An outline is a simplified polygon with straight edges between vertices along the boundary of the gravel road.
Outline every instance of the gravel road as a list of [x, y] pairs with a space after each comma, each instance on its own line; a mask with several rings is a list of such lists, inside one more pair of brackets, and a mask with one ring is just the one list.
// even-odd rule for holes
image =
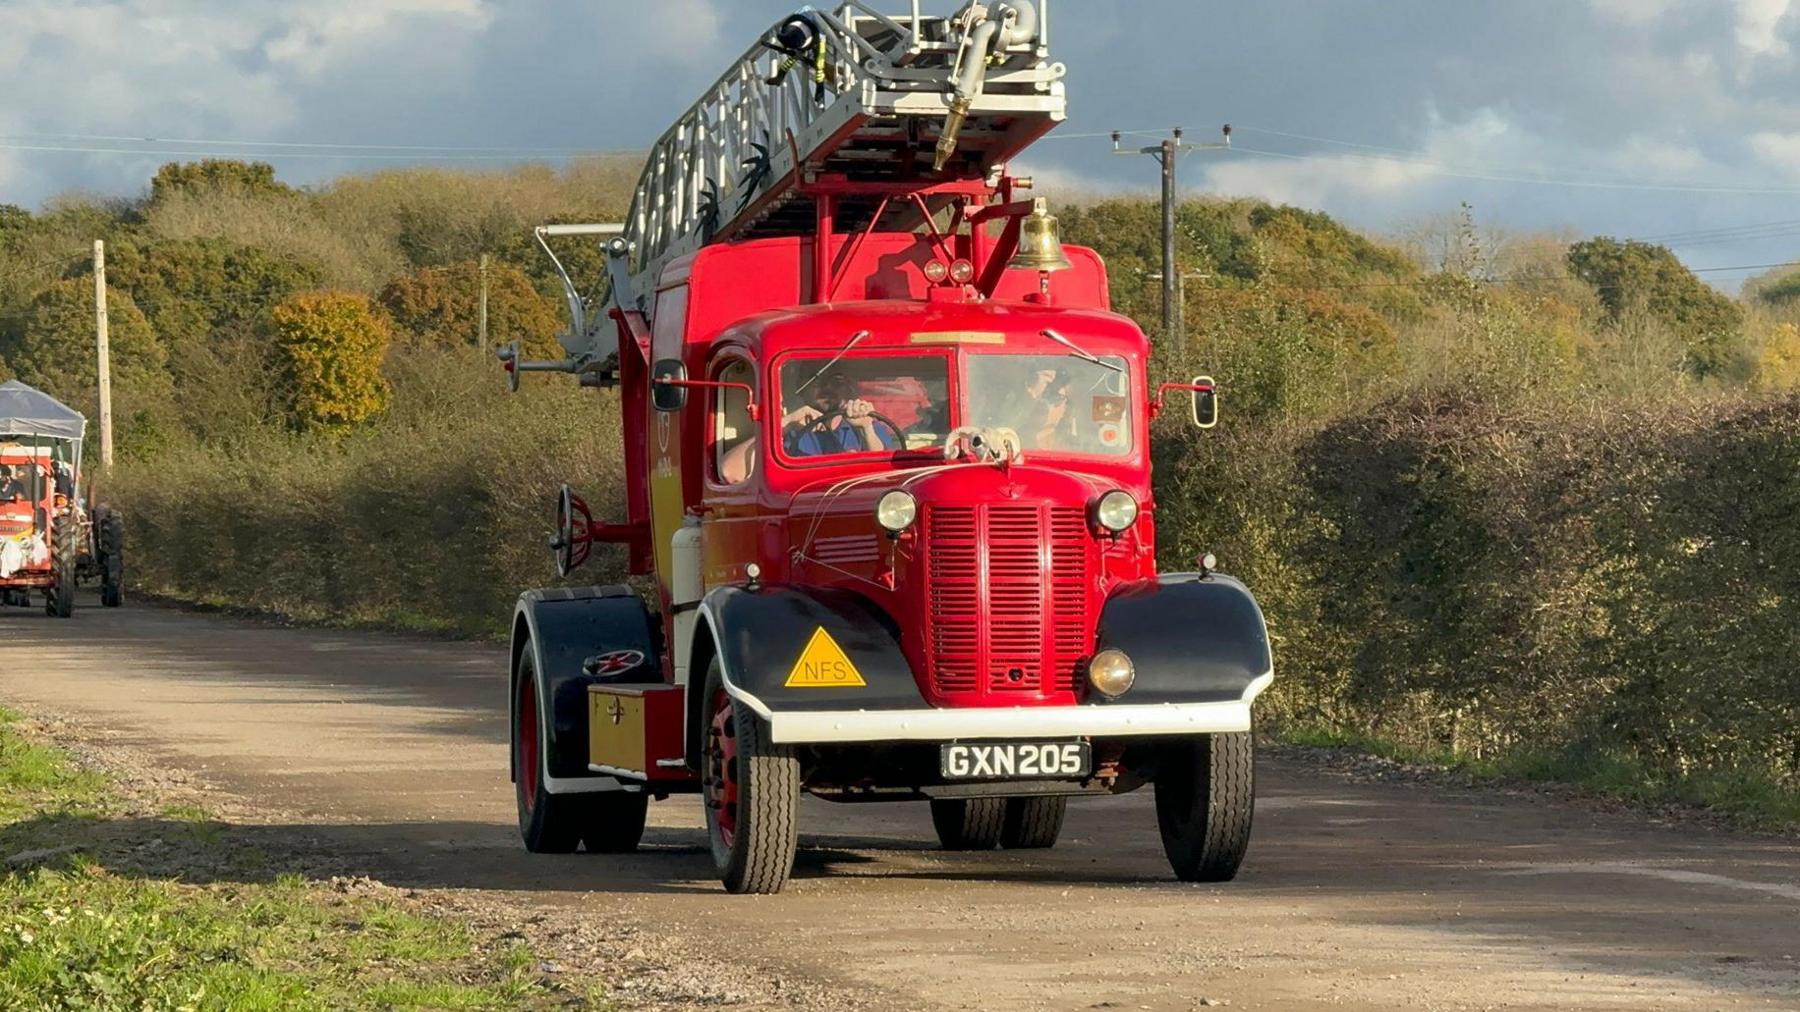
[[1173, 883], [1158, 844], [1150, 792], [1074, 804], [1061, 844], [1050, 852], [967, 854], [937, 852], [924, 805], [845, 806], [807, 800], [796, 877], [778, 897], [727, 897], [713, 880], [697, 804], [689, 797], [655, 805], [641, 855], [533, 857], [518, 847], [507, 767], [502, 649], [395, 636], [294, 629], [139, 605], [104, 612], [86, 598], [72, 621], [49, 620], [40, 609], [0, 609], [0, 703], [24, 709], [122, 775], [205, 788], [240, 831], [349, 875], [364, 876], [491, 922], [525, 918], [552, 939], [551, 952], [612, 977], [622, 1003], [658, 1007], [974, 1009], [1781, 1009], [1800, 1009], [1800, 842], [1649, 818], [1525, 792], [1359, 777], [1287, 753], [1261, 762], [1255, 841], [1238, 881], [1219, 887]]

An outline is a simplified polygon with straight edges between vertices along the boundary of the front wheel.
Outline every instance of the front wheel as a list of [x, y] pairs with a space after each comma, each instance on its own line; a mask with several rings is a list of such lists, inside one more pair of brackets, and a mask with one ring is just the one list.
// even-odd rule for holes
[[733, 700], [725, 688], [721, 666], [716, 656], [709, 666], [705, 686], [706, 717], [702, 780], [707, 829], [716, 869], [727, 890], [738, 894], [779, 892], [790, 875], [796, 854], [800, 770], [794, 749], [767, 741], [767, 731], [755, 713]]
[[46, 601], [46, 613], [52, 616], [62, 618], [71, 618], [74, 608], [74, 598], [77, 580], [77, 544], [75, 536], [75, 523], [73, 517], [63, 516], [55, 520], [52, 529], [54, 564], [54, 586], [48, 590]]
[[647, 796], [641, 791], [613, 790], [554, 795], [547, 790], [544, 724], [533, 651], [524, 650], [517, 669], [513, 713], [512, 744], [516, 799], [521, 837], [529, 852], [571, 854], [583, 841], [590, 853], [616, 853], [636, 850], [647, 818]]
[[1166, 744], [1154, 783], [1155, 805], [1164, 848], [1176, 877], [1182, 881], [1221, 882], [1234, 878], [1248, 847], [1254, 802], [1254, 744], [1250, 732], [1206, 735]]

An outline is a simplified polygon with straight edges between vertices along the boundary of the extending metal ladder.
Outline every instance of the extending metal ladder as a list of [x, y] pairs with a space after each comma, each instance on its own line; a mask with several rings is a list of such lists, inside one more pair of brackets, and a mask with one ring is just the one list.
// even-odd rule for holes
[[665, 264], [716, 240], [811, 234], [817, 223], [804, 183], [828, 174], [852, 183], [881, 184], [839, 200], [835, 213], [839, 230], [861, 229], [881, 202], [881, 195], [953, 180], [984, 179], [1066, 117], [1062, 65], [1048, 61], [1049, 0], [970, 3], [950, 18], [921, 16], [916, 0], [909, 15], [887, 16], [851, 0], [832, 13], [804, 8], [775, 25], [666, 131], [653, 147], [635, 192], [624, 235], [611, 243], [613, 300], [623, 308], [642, 310]]

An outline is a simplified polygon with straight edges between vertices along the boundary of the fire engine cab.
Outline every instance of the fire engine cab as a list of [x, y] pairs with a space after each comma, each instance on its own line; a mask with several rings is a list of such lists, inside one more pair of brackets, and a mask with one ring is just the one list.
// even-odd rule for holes
[[648, 801], [698, 792], [718, 873], [731, 892], [779, 891], [793, 864], [801, 793], [839, 802], [927, 801], [942, 845], [956, 849], [1053, 846], [1069, 800], [1152, 787], [1164, 847], [1179, 879], [1219, 881], [1233, 877], [1247, 848], [1253, 802], [1252, 703], [1273, 677], [1262, 613], [1242, 583], [1214, 571], [1158, 572], [1149, 437], [1151, 418], [1173, 403], [1203, 428], [1218, 416], [1212, 380], [1150, 385], [1146, 335], [1111, 309], [1105, 269], [1092, 250], [1062, 245], [1047, 209], [1005, 165], [1064, 117], [1064, 67], [1048, 61], [1049, 0], [967, 5], [952, 16], [881, 15], [854, 1], [831, 13], [806, 8], [774, 26], [654, 147], [625, 225], [540, 227], [538, 237], [601, 237], [610, 267], [603, 317], [564, 275], [572, 321], [563, 361], [531, 362], [503, 349], [508, 374], [553, 369], [618, 392], [624, 423], [623, 521], [599, 523], [565, 486], [552, 542], [560, 574], [579, 566], [597, 542], [623, 545], [642, 586], [538, 589], [520, 596], [511, 649], [512, 771], [524, 844], [534, 852], [631, 851], [641, 839]]

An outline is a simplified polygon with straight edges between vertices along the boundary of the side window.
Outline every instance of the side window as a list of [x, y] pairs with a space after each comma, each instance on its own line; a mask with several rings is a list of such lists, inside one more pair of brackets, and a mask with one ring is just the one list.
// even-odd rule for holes
[[[714, 476], [721, 484], [734, 485], [743, 482], [755, 472], [758, 446], [756, 423], [751, 419], [748, 408], [749, 395], [744, 389], [736, 387], [714, 388], [712, 429]], [[712, 377], [718, 382], [747, 384], [754, 387], [754, 373], [750, 363], [741, 359], [731, 359]]]

